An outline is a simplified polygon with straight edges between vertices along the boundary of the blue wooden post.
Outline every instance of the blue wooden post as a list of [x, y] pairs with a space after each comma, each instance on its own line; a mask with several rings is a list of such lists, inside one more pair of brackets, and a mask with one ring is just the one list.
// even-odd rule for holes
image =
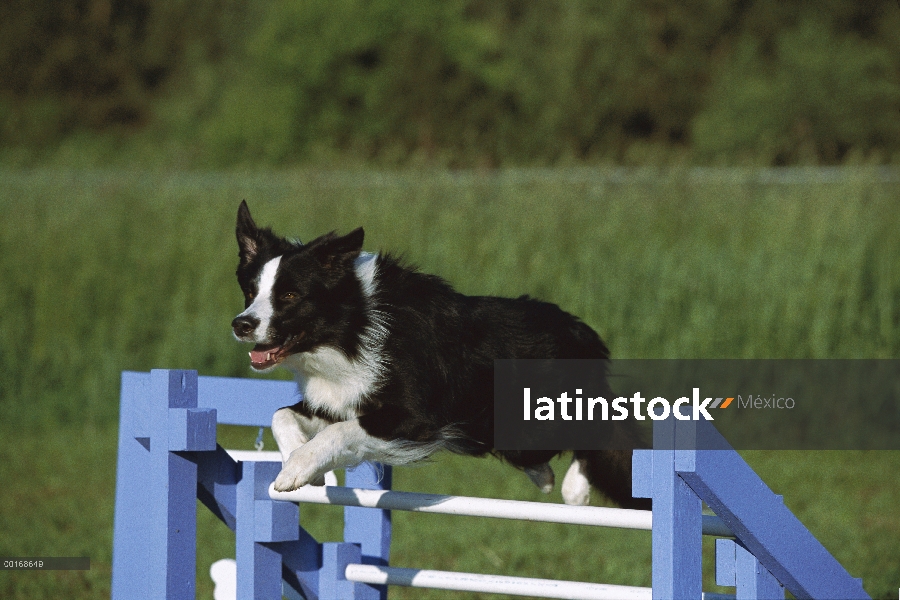
[[[344, 508], [344, 541], [360, 544], [361, 550], [361, 563], [366, 564], [388, 566], [391, 537], [391, 512], [384, 510], [349, 506]], [[382, 466], [369, 463], [363, 463], [357, 467], [346, 470], [345, 486], [349, 487], [369, 489], [391, 489], [392, 477], [391, 467], [386, 465]], [[387, 586], [377, 586], [362, 584], [357, 600], [387, 600]]]
[[252, 600], [280, 600], [282, 596], [282, 558], [277, 546], [271, 543], [298, 540], [299, 524], [298, 508], [292, 504], [272, 501], [268, 496], [268, 487], [280, 470], [282, 464], [274, 462], [240, 462], [241, 478], [237, 485], [236, 496], [237, 513], [235, 534], [237, 570], [237, 598]]
[[190, 452], [215, 450], [216, 410], [197, 407], [197, 374], [193, 371], [155, 370], [149, 374], [123, 373], [117, 484], [113, 587], [112, 594], [116, 600], [131, 598], [195, 598], [197, 466]]
[[654, 450], [636, 450], [633, 455], [633, 496], [653, 499], [652, 558], [652, 595], [654, 599], [700, 599], [702, 594], [702, 504], [700, 499], [675, 471], [675, 419], [671, 418], [654, 423]]
[[345, 578], [346, 565], [353, 563], [360, 563], [362, 558], [360, 544], [341, 542], [327, 542], [322, 544], [322, 566], [319, 579], [319, 593], [318, 600], [358, 600], [363, 597], [365, 584], [350, 581]]
[[716, 568], [716, 585], [736, 587], [736, 600], [784, 600], [785, 595], [784, 588], [777, 580], [741, 543], [731, 539], [717, 539], [715, 548]]
[[142, 598], [147, 587], [148, 574], [146, 569], [147, 551], [150, 525], [144, 502], [141, 501], [147, 483], [144, 479], [149, 458], [149, 421], [144, 418], [149, 399], [149, 373], [122, 372], [121, 391], [114, 527], [113, 561], [111, 593], [113, 600], [124, 600]]
[[150, 403], [149, 407], [150, 451], [148, 468], [145, 474], [148, 484], [142, 495], [146, 498], [149, 525], [146, 597], [161, 598], [194, 598], [196, 570], [196, 505], [197, 467], [195, 462], [180, 451], [215, 450], [216, 422], [215, 409], [197, 409], [197, 375], [196, 371], [152, 370], [150, 376]]

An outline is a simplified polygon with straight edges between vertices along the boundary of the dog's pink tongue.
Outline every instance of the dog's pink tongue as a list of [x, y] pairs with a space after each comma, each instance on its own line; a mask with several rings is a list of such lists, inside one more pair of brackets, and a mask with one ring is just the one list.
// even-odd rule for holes
[[265, 368], [274, 364], [275, 364], [276, 360], [275, 356], [280, 348], [277, 346], [270, 346], [266, 347], [262, 346], [257, 346], [249, 352], [251, 364], [257, 368]]
[[249, 352], [251, 362], [257, 363], [261, 363], [266, 362], [267, 358], [271, 351], [257, 350], [253, 350]]

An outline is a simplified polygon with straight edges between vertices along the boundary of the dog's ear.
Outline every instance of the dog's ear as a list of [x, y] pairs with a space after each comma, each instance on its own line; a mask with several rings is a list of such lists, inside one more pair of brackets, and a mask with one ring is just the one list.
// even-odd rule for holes
[[236, 229], [236, 236], [238, 241], [240, 262], [239, 268], [245, 267], [262, 253], [274, 257], [295, 250], [303, 246], [299, 239], [290, 240], [277, 236], [269, 227], [258, 227], [254, 221], [247, 206], [246, 201], [242, 201], [238, 210]]
[[252, 261], [257, 255], [259, 251], [260, 241], [259, 230], [254, 221], [251, 215], [246, 201], [242, 200], [238, 210], [236, 228], [236, 234], [239, 250], [240, 264], [245, 265]]
[[336, 238], [331, 244], [334, 251], [340, 254], [352, 254], [354, 259], [361, 251], [364, 239], [364, 231], [362, 227], [358, 227], [344, 236]]
[[364, 236], [364, 229], [360, 227], [343, 236], [336, 236], [333, 232], [310, 244], [310, 250], [319, 262], [326, 270], [339, 271], [352, 268], [354, 262], [361, 252]]

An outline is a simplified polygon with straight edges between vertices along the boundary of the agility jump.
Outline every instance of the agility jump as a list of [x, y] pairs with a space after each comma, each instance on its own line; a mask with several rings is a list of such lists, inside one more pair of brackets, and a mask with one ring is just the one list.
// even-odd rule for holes
[[[706, 421], [657, 421], [654, 428], [654, 450], [634, 451], [634, 496], [653, 499], [653, 512], [389, 491], [390, 467], [380, 472], [368, 463], [346, 471], [346, 487], [312, 487], [279, 494], [270, 488], [281, 461], [236, 460], [216, 443], [216, 424], [267, 426], [275, 409], [298, 401], [296, 383], [198, 376], [195, 371], [155, 370], [149, 373], [123, 372], [113, 554], [112, 599], [141, 598], [194, 599], [196, 587], [196, 512], [198, 499], [236, 533], [236, 592], [239, 599], [303, 598], [321, 600], [386, 599], [389, 584], [560, 598], [692, 598], [783, 599], [786, 589], [798, 598], [869, 599], [860, 580], [852, 578], [714, 429]], [[390, 567], [391, 510], [482, 516], [652, 530], [652, 588]], [[345, 505], [344, 541], [319, 543], [300, 527], [296, 501]], [[735, 587], [735, 596], [702, 593], [701, 542], [703, 534], [716, 536], [716, 584]], [[677, 435], [680, 447], [697, 446], [716, 450], [672, 450]], [[704, 501], [717, 516], [701, 514]]]

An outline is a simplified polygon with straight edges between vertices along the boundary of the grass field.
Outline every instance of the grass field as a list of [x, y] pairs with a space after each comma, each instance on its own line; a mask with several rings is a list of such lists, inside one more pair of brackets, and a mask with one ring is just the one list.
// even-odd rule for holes
[[[499, 175], [266, 173], [189, 174], [37, 171], [0, 174], [0, 556], [89, 555], [90, 572], [0, 572], [0, 597], [91, 599], [109, 596], [119, 374], [123, 369], [190, 368], [206, 375], [250, 376], [245, 350], [230, 337], [229, 322], [243, 304], [233, 275], [238, 253], [232, 230], [238, 202], [246, 197], [258, 221], [305, 240], [330, 230], [366, 226], [367, 250], [391, 249], [469, 293], [539, 296], [581, 316], [603, 335], [616, 357], [900, 357], [900, 182], [879, 181], [865, 169], [820, 182], [767, 183], [751, 173], [731, 172], [702, 179], [683, 172], [624, 177], [578, 171]], [[900, 452], [747, 452], [747, 460], [874, 598], [896, 598], [900, 578]], [[649, 586], [650, 539], [647, 533], [404, 514], [396, 514], [392, 564]], [[543, 500], [525, 477], [494, 461], [440, 457], [433, 464], [394, 470], [397, 489]], [[198, 597], [212, 598], [206, 574], [210, 562], [233, 553], [233, 534], [201, 510]], [[305, 507], [302, 519], [318, 537], [336, 539], [341, 527], [339, 509]], [[223, 427], [222, 438], [233, 447], [251, 447], [256, 431]], [[479, 597], [396, 589], [393, 598]], [[711, 543], [705, 557], [708, 590], [728, 591], [712, 585]]]

